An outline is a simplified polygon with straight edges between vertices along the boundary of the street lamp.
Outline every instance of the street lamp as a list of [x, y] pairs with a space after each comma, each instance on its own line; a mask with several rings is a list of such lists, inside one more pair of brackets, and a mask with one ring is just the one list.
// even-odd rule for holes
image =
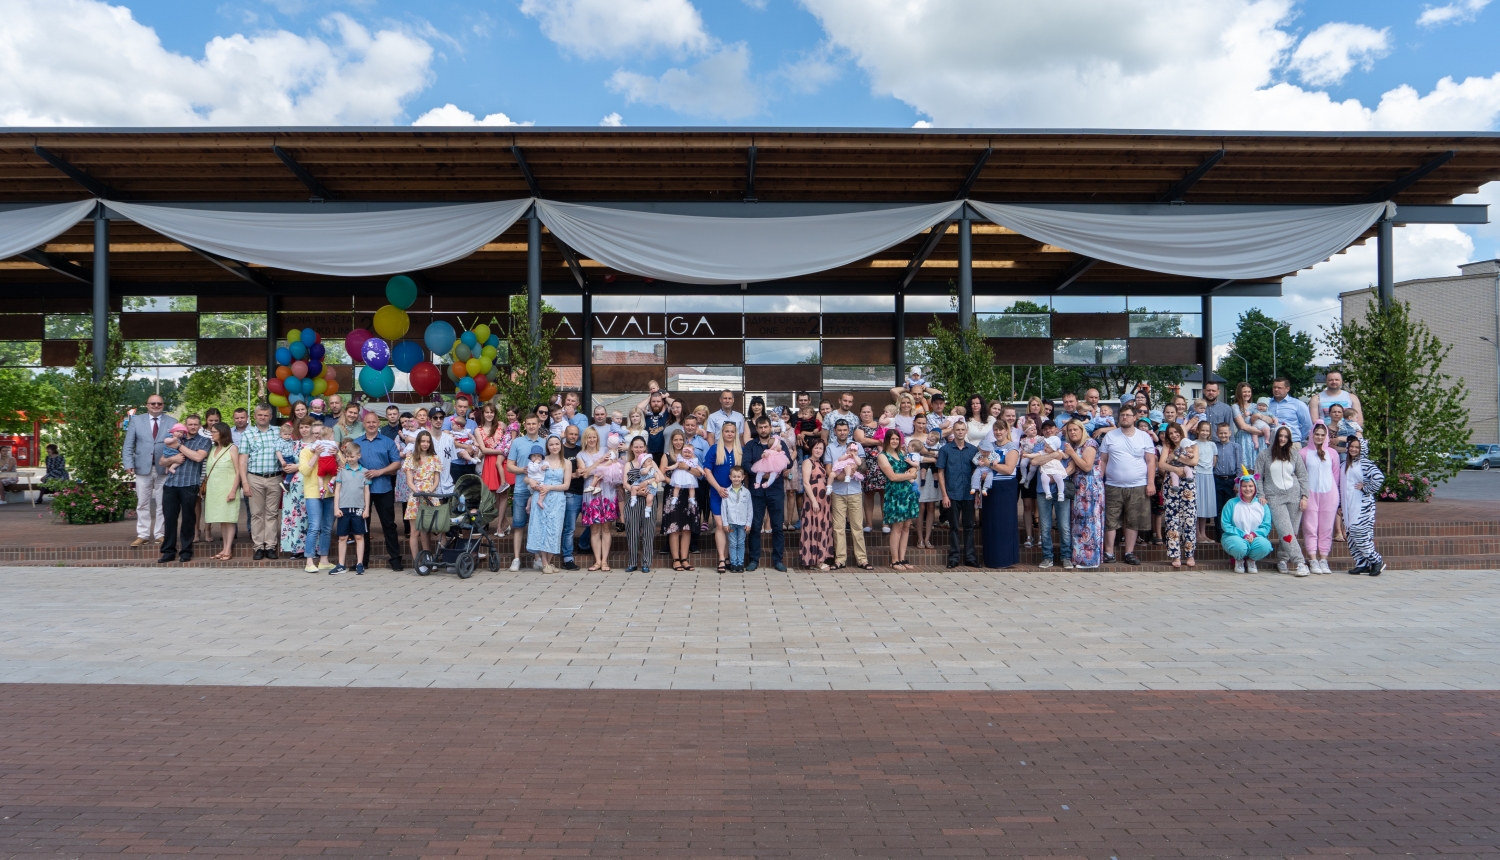
[[1244, 381], [1248, 383], [1248, 359], [1241, 355], [1231, 355], [1231, 357], [1240, 357], [1244, 365]]
[[1279, 331], [1283, 329], [1289, 329], [1289, 324], [1282, 324], [1278, 325], [1273, 328], [1257, 321], [1253, 323], [1262, 328], [1272, 332], [1273, 338], [1272, 344], [1273, 352], [1273, 379], [1279, 377], [1277, 361], [1277, 343]]
[[[1496, 349], [1497, 357], [1497, 373], [1500, 373], [1500, 342], [1485, 336], [1479, 336], [1479, 339], [1490, 343]], [[1500, 386], [1497, 386], [1497, 434], [1500, 434]]]

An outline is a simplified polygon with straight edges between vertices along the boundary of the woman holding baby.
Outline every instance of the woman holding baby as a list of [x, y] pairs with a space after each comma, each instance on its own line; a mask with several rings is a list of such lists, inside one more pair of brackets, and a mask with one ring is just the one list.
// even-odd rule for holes
[[880, 453], [874, 460], [887, 483], [882, 504], [882, 520], [890, 534], [891, 567], [900, 572], [914, 569], [905, 559], [911, 523], [919, 513], [919, 498], [915, 481], [919, 474], [920, 455], [908, 455], [903, 446], [901, 433], [890, 430], [884, 436]]
[[696, 497], [700, 480], [703, 476], [702, 464], [696, 460], [692, 446], [688, 443], [681, 429], [672, 432], [661, 460], [661, 469], [668, 483], [662, 514], [662, 531], [667, 538], [674, 571], [690, 571], [694, 569], [691, 560], [691, 543], [699, 528], [700, 514]]
[[1012, 440], [1010, 431], [1003, 421], [996, 421], [991, 427], [991, 432], [980, 444], [981, 449], [990, 453], [988, 466], [994, 473], [993, 482], [980, 512], [983, 562], [986, 568], [1008, 568], [1018, 563], [1020, 558], [1017, 516], [1019, 485], [1018, 473], [1021, 456], [1020, 447]]

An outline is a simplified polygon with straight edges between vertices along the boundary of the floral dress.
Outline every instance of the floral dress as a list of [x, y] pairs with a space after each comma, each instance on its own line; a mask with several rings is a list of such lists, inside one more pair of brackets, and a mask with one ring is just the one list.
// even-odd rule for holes
[[1097, 451], [1093, 470], [1089, 472], [1080, 472], [1069, 478], [1076, 483], [1070, 522], [1072, 558], [1076, 566], [1083, 568], [1097, 567], [1102, 562], [1103, 542], [1103, 526], [1105, 499], [1101, 461], [1097, 454], [1098, 442], [1090, 438], [1085, 444], [1085, 448], [1092, 447]]
[[[1178, 479], [1177, 487], [1172, 485], [1171, 475], [1162, 475], [1163, 515], [1162, 528], [1165, 533], [1168, 558], [1172, 560], [1193, 559], [1195, 554], [1197, 508], [1196, 503], [1196, 484], [1193, 476]], [[1184, 444], [1177, 447], [1168, 465], [1184, 467], [1183, 454], [1190, 446]]]
[[[562, 551], [562, 529], [567, 500], [563, 491], [551, 491], [543, 504], [540, 492], [533, 491], [525, 546], [529, 552], [558, 553]], [[562, 483], [564, 474], [562, 469], [557, 468], [549, 463], [541, 482], [545, 486], [554, 486]]]
[[[879, 469], [876, 458], [880, 453], [880, 444], [876, 443], [865, 447], [865, 455], [860, 468], [865, 477], [862, 488], [866, 492], [880, 492], [885, 490], [888, 483], [883, 471]], [[875, 425], [861, 425], [858, 429], [862, 430], [867, 439], [872, 439], [879, 428]]]
[[828, 491], [827, 471], [821, 463], [813, 463], [809, 480], [804, 482], [804, 503], [802, 511], [802, 528], [798, 536], [799, 544], [799, 559], [804, 568], [815, 568], [822, 564], [832, 555], [833, 543]]
[[[292, 472], [290, 484], [284, 488], [282, 499], [281, 538], [281, 550], [295, 556], [303, 555], [304, 551], [304, 542], [308, 528], [302, 478], [299, 472]], [[295, 462], [308, 443], [300, 441], [283, 442], [278, 450], [280, 454], [291, 456]]]
[[[883, 524], [889, 525], [914, 519], [918, 515], [919, 509], [918, 493], [914, 481], [890, 482], [888, 478], [882, 505]], [[894, 473], [901, 474], [914, 467], [903, 457], [897, 457], [885, 452], [886, 461]], [[879, 472], [884, 478], [884, 471]]]
[[[619, 511], [616, 496], [617, 485], [602, 482], [600, 492], [586, 495], [580, 513], [581, 521], [585, 526], [612, 523], [619, 519]], [[606, 452], [601, 451], [591, 455], [587, 452], [580, 452], [578, 459], [585, 469], [604, 457]]]
[[[405, 459], [403, 470], [412, 477], [412, 481], [418, 492], [429, 493], [436, 492], [440, 482], [442, 463], [442, 459], [432, 454], [424, 458], [418, 464], [413, 453]], [[404, 518], [409, 521], [416, 521], [418, 512], [418, 499], [412, 494], [408, 499]]]

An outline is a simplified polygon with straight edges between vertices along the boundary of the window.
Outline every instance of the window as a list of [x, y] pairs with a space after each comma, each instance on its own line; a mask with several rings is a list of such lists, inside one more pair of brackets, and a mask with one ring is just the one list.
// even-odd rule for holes
[[161, 341], [125, 341], [125, 353], [132, 363], [139, 367], [162, 366], [191, 366], [196, 364], [196, 340], [163, 340]]
[[736, 365], [701, 365], [699, 366], [669, 366], [668, 371], [667, 390], [673, 392], [716, 392], [726, 389], [737, 391], [743, 389], [743, 369]]
[[40, 366], [41, 360], [41, 341], [0, 341], [0, 367], [33, 367]]
[[124, 296], [122, 300], [122, 307], [125, 312], [197, 312], [197, 296]]
[[1047, 313], [1000, 313], [998, 314], [976, 314], [976, 322], [981, 332], [985, 337], [1042, 338], [1051, 336], [1051, 315]]
[[1121, 340], [1084, 339], [1059, 339], [1054, 341], [1054, 365], [1102, 365], [1113, 366], [1126, 364], [1128, 359], [1127, 341]]
[[857, 365], [859, 366], [824, 366], [822, 377], [824, 391], [855, 390], [879, 390], [888, 389], [896, 384], [894, 365], [874, 366]]
[[821, 360], [821, 343], [817, 340], [744, 340], [744, 363], [748, 365], [769, 365], [818, 364]]
[[1179, 313], [1151, 313], [1130, 313], [1129, 337], [1136, 338], [1199, 337], [1201, 330], [1201, 314]]
[[199, 337], [208, 339], [221, 338], [233, 339], [264, 338], [266, 334], [266, 316], [262, 313], [224, 313], [210, 314], [206, 313], [199, 316]]
[[45, 318], [44, 337], [50, 340], [82, 340], [91, 339], [93, 334], [93, 321], [91, 315], [83, 314], [48, 314]]
[[915, 365], [922, 365], [926, 360], [925, 356], [927, 351], [935, 343], [935, 339], [925, 338], [910, 338], [905, 341], [905, 362], [908, 367]]
[[601, 365], [659, 365], [664, 362], [665, 350], [664, 340], [609, 339], [605, 340], [595, 339], [592, 343], [592, 351], [591, 363]]

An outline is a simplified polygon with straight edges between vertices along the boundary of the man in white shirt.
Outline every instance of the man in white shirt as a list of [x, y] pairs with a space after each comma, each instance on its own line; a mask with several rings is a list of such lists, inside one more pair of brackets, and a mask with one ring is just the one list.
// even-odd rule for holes
[[710, 414], [706, 420], [705, 428], [709, 439], [717, 442], [720, 438], [720, 433], [724, 424], [732, 423], [743, 433], [746, 426], [744, 414], [734, 410], [734, 394], [727, 389], [722, 391], [719, 398], [721, 409]]
[[1119, 426], [1106, 434], [1099, 450], [1105, 481], [1105, 514], [1104, 561], [1111, 564], [1116, 560], [1112, 552], [1117, 530], [1124, 526], [1125, 551], [1122, 558], [1126, 564], [1140, 565], [1133, 551], [1139, 532], [1151, 529], [1151, 512], [1149, 498], [1153, 494], [1156, 459], [1155, 447], [1150, 437], [1135, 428], [1135, 408], [1126, 404], [1120, 409]]
[[833, 431], [839, 421], [845, 421], [852, 437], [854, 429], [859, 426], [858, 415], [853, 412], [855, 398], [853, 392], [845, 392], [839, 396], [839, 405], [837, 409], [829, 413], [823, 421], [822, 427], [825, 443], [832, 445], [835, 439]]
[[436, 493], [441, 494], [449, 494], [453, 492], [454, 480], [451, 467], [458, 457], [457, 446], [452, 434], [443, 429], [444, 424], [440, 421], [442, 409], [434, 409], [429, 415], [437, 429], [432, 432], [433, 450], [441, 462], [440, 481]]

